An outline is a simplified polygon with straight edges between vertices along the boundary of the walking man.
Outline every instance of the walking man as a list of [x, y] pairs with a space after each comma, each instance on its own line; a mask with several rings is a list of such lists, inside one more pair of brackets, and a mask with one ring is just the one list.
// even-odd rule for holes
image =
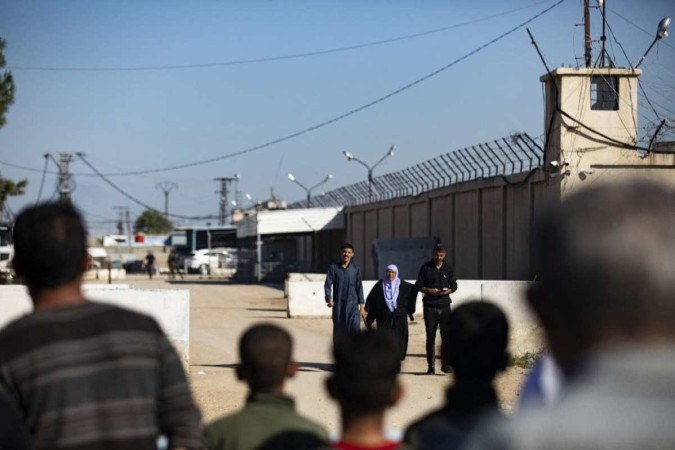
[[366, 314], [364, 305], [365, 301], [363, 292], [361, 275], [358, 266], [351, 262], [355, 252], [352, 244], [346, 243], [341, 246], [341, 261], [330, 265], [327, 274], [324, 286], [326, 303], [329, 308], [333, 308], [332, 317], [334, 326], [333, 337], [334, 342], [337, 334], [344, 333], [355, 333], [360, 331], [360, 321]]
[[153, 250], [148, 250], [147, 254], [145, 258], [146, 266], [146, 270], [149, 276], [149, 279], [152, 279], [155, 269], [155, 257], [152, 251]]
[[[416, 284], [419, 291], [423, 293], [423, 312], [426, 334], [426, 352], [428, 367], [427, 374], [431, 375], [435, 374], [435, 342], [437, 330], [441, 321], [450, 311], [451, 300], [449, 295], [458, 289], [453, 267], [445, 261], [446, 249], [440, 244], [436, 244], [432, 253], [432, 259], [421, 266]], [[442, 369], [445, 373], [449, 370], [446, 363], [442, 360]], [[444, 337], [444, 329], [441, 327], [441, 341]]]
[[173, 281], [176, 277], [176, 273], [184, 280], [184, 275], [179, 264], [179, 260], [178, 255], [175, 249], [171, 249], [167, 261], [169, 268], [169, 278]]
[[35, 449], [85, 450], [92, 449], [120, 450], [125, 449], [154, 450], [159, 436], [164, 435], [168, 440], [168, 449], [203, 449], [200, 413], [193, 401], [179, 357], [157, 322], [151, 317], [105, 303], [90, 302], [82, 294], [82, 278], [87, 265], [86, 232], [80, 215], [70, 204], [48, 203], [28, 208], [20, 213], [14, 227], [15, 256], [13, 262], [17, 274], [26, 285], [34, 306], [32, 312], [12, 322], [0, 331], [0, 396], [6, 396], [21, 417]]

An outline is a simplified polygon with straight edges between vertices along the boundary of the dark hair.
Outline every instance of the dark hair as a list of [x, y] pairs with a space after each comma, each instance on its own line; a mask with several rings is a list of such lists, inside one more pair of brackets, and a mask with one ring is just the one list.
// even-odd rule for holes
[[239, 351], [241, 363], [241, 375], [249, 385], [250, 389], [255, 392], [267, 392], [280, 386], [286, 377], [288, 367], [291, 361], [293, 343], [290, 334], [278, 326], [270, 324], [260, 324], [250, 327], [241, 337], [239, 343]]
[[87, 234], [81, 216], [71, 204], [63, 202], [46, 203], [26, 208], [18, 215], [13, 232], [15, 252], [13, 265], [17, 273], [33, 294], [44, 290], [61, 286], [74, 280], [84, 272], [87, 255]]
[[355, 251], [353, 245], [351, 243], [345, 242], [347, 243], [343, 243], [340, 248], [340, 251], [342, 251], [347, 248], [351, 249], [353, 252]]
[[457, 378], [470, 379], [492, 380], [498, 371], [505, 369], [508, 357], [506, 350], [508, 342], [509, 326], [505, 315], [500, 308], [494, 304], [487, 302], [472, 301], [460, 305], [448, 315], [445, 322], [441, 324], [445, 329], [442, 351], [447, 362], [453, 369]]
[[433, 251], [434, 253], [441, 252], [446, 253], [446, 249], [445, 248], [442, 244], [438, 243], [434, 246]]
[[[552, 319], [543, 325], [564, 328], [574, 325], [574, 339], [583, 345], [592, 345], [599, 336], [607, 332], [628, 336], [656, 325], [672, 333], [675, 319], [675, 208], [675, 196], [660, 185], [645, 181], [608, 184], [588, 189], [572, 195], [558, 207], [548, 210], [538, 221], [534, 244], [537, 267], [542, 282], [530, 291], [530, 301], [539, 313], [550, 314]], [[544, 299], [538, 302], [532, 298]]]
[[333, 395], [344, 410], [354, 414], [366, 414], [382, 411], [392, 404], [392, 394], [397, 382], [397, 375], [400, 370], [400, 363], [396, 349], [398, 344], [390, 333], [383, 331], [367, 331], [354, 334], [346, 333], [336, 337], [334, 349], [335, 368], [332, 383], [334, 391]]

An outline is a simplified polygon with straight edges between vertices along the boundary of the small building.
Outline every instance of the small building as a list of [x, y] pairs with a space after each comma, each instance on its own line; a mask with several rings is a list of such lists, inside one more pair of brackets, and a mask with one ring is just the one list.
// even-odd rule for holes
[[269, 210], [253, 211], [236, 223], [238, 266], [237, 264], [237, 278], [246, 281], [282, 282], [288, 272], [324, 272], [331, 261], [336, 258], [339, 247], [345, 240], [345, 221], [341, 206], [340, 207], [306, 208], [287, 210]]

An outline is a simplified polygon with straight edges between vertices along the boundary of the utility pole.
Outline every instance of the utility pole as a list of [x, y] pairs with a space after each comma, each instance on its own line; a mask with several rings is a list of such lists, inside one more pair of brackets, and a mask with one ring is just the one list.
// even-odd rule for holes
[[47, 153], [44, 157], [51, 157], [51, 158], [57, 166], [58, 170], [58, 184], [59, 200], [63, 202], [72, 203], [71, 195], [74, 188], [72, 181], [72, 176], [69, 170], [70, 165], [75, 159], [72, 153], [57, 153], [53, 154]]
[[228, 195], [230, 183], [235, 182], [239, 179], [239, 175], [236, 173], [234, 177], [224, 177], [216, 178], [213, 180], [220, 182], [220, 189], [215, 193], [219, 193], [219, 225], [224, 225], [227, 223], [228, 209]]
[[165, 198], [165, 202], [164, 215], [168, 220], [168, 206], [169, 194], [173, 189], [177, 189], [178, 185], [174, 182], [164, 181], [155, 185], [156, 189], [160, 189], [163, 193]]
[[131, 235], [130, 214], [128, 206], [114, 206], [113, 208], [118, 214], [118, 219], [119, 223], [123, 223], [126, 224], [127, 245], [129, 249], [131, 245]]
[[604, 0], [600, 5], [602, 17], [602, 25], [601, 48], [601, 60], [600, 67], [605, 67], [606, 43], [606, 3]]
[[591, 67], [591, 41], [590, 18], [590, 0], [584, 0], [583, 6], [584, 8], [584, 31], [585, 51], [584, 55], [585, 59], [585, 67]]

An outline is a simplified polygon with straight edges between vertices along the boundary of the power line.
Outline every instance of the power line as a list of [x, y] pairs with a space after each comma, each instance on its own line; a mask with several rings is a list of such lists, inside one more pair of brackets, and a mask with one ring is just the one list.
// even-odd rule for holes
[[107, 176], [140, 175], [169, 171], [188, 168], [211, 163], [253, 152], [290, 140], [337, 122], [385, 101], [417, 85], [430, 79], [508, 36], [555, 8], [567, 0], [559, 0], [553, 5], [547, 8], [523, 22], [473, 50], [432, 72], [407, 84], [376, 99], [342, 114], [304, 129], [243, 150], [203, 160], [171, 166], [163, 168], [124, 172], [119, 173], [101, 174]]
[[484, 21], [506, 15], [542, 4], [551, 2], [551, 0], [544, 0], [525, 6], [498, 13], [480, 18], [443, 27], [392, 38], [333, 48], [285, 55], [207, 63], [147, 66], [111, 67], [73, 67], [21, 66], [9, 66], [8, 68], [14, 70], [37, 71], [84, 72], [107, 72], [176, 70], [231, 66], [270, 62], [316, 56], [353, 50], [407, 40], [438, 33]]
[[[109, 180], [104, 174], [100, 172], [85, 158], [83, 154], [78, 154], [81, 160], [105, 182], [115, 190], [131, 201], [149, 210], [156, 211], [158, 212], [157, 208], [152, 207], [129, 194]], [[194, 216], [188, 216], [169, 213], [168, 216], [183, 219], [200, 220], [211, 219], [217, 217], [213, 215], [202, 216], [198, 217]]]
[[[654, 37], [655, 33], [646, 30], [612, 9], [608, 8], [611, 12], [619, 17], [637, 29], [652, 37]], [[673, 49], [675, 49], [675, 46], [674, 46], [663, 40], [662, 39], [660, 43]]]
[[[266, 142], [261, 144], [238, 151], [203, 160], [160, 168], [135, 171], [108, 173], [95, 172], [117, 190], [120, 190], [105, 177], [120, 176], [133, 176], [164, 172], [189, 168], [211, 163], [254, 152], [290, 140], [340, 121], [385, 101], [409, 89], [430, 79], [508, 36], [529, 24], [566, 1], [560, 0], [554, 4], [507, 31], [460, 57], [432, 72], [407, 84], [376, 99], [342, 114], [301, 130]], [[1, 162], [6, 165], [32, 171], [40, 171], [36, 169]], [[147, 205], [142, 204], [145, 208]], [[147, 207], [154, 210], [155, 208]]]

